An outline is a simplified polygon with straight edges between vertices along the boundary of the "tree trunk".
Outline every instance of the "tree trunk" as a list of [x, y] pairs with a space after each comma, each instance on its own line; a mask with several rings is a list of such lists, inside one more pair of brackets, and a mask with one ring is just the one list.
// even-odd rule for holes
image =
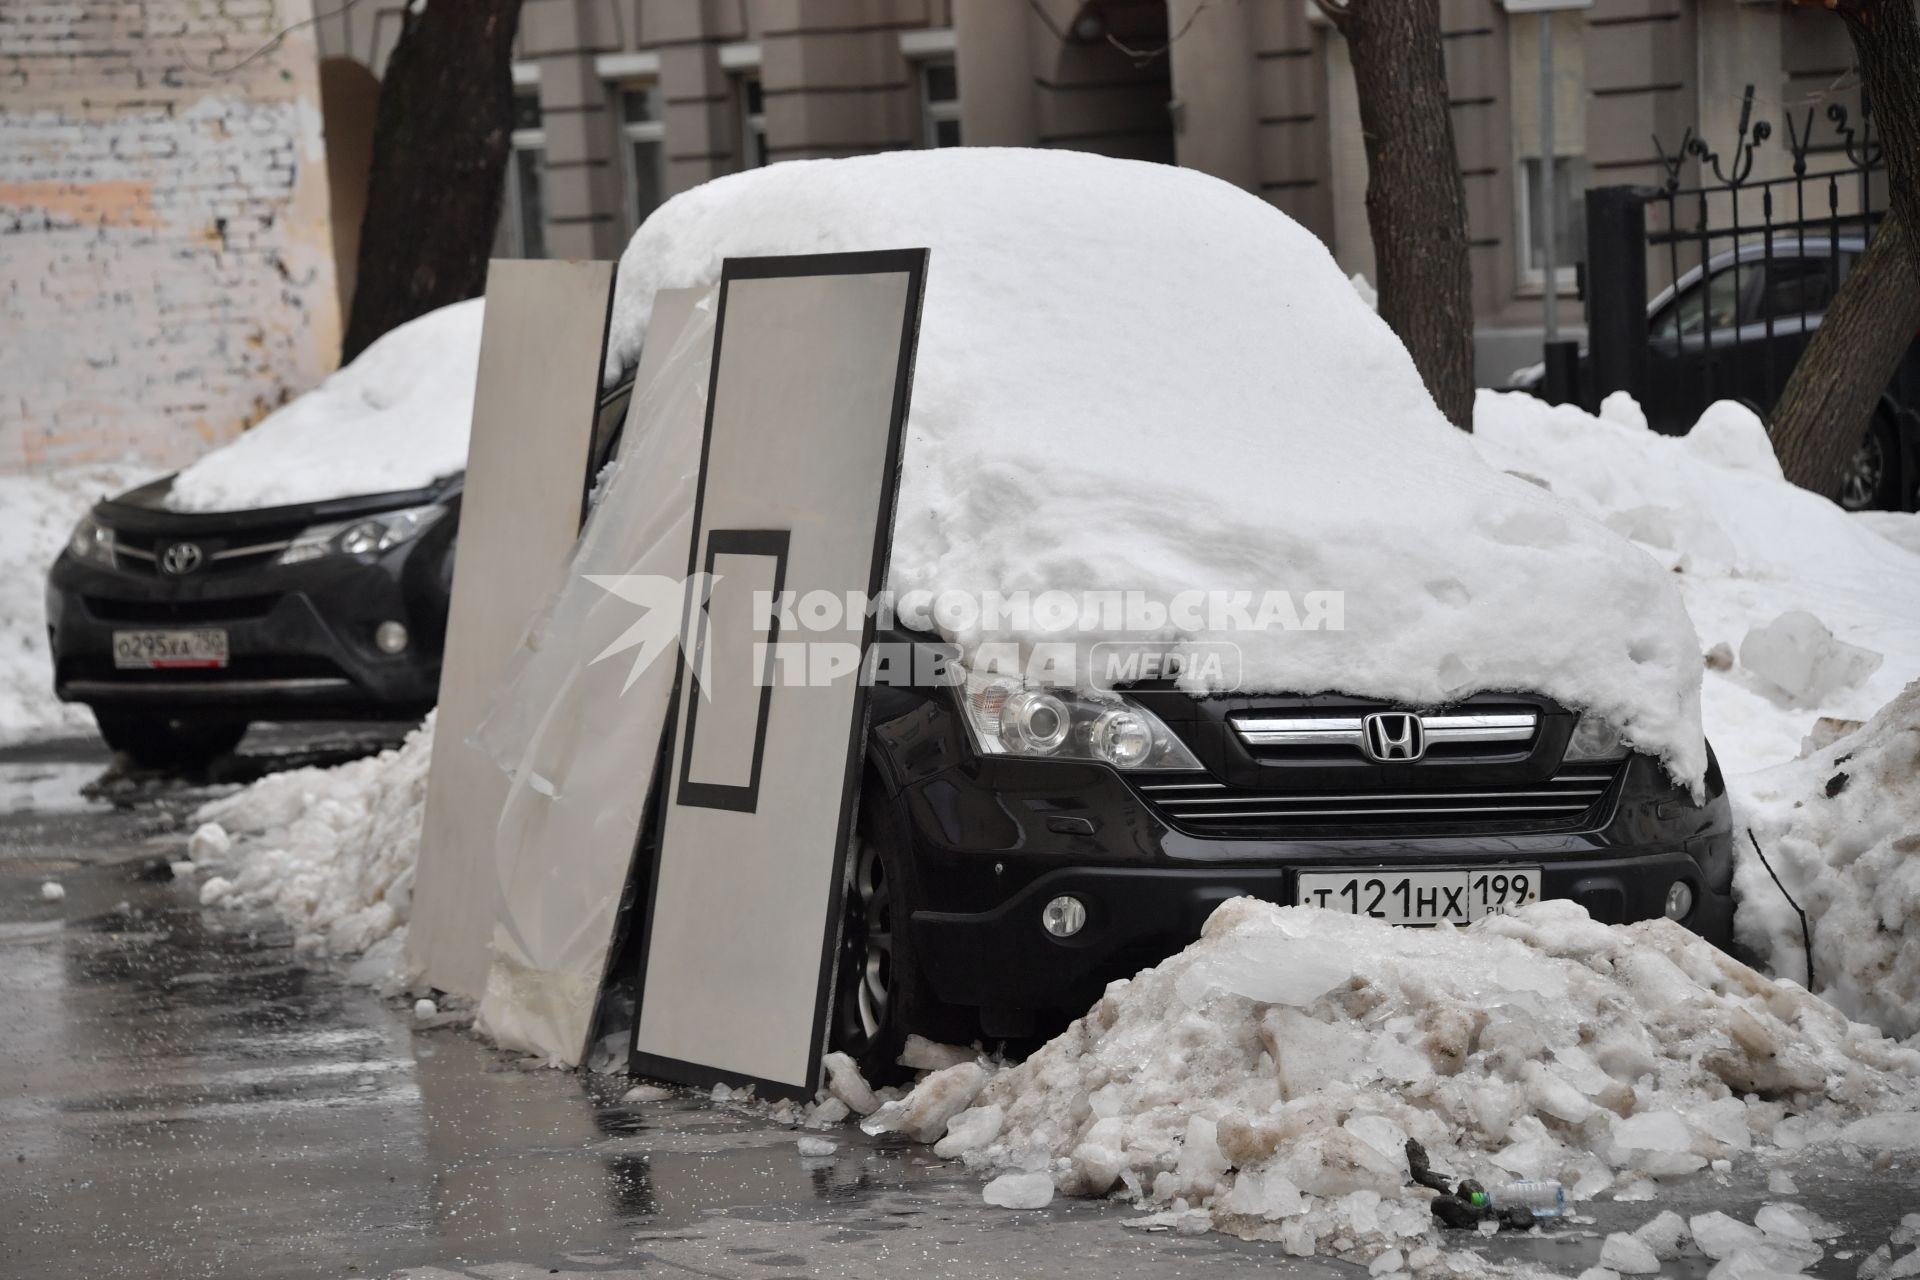
[[1837, 294], [1813, 338], [1793, 370], [1772, 416], [1774, 446], [1788, 481], [1832, 498], [1883, 394], [1920, 327], [1920, 153], [1920, 26], [1912, 0], [1824, 0], [1813, 7], [1832, 8], [1846, 22], [1862, 75], [1863, 90], [1882, 140], [1889, 181], [1891, 212]]
[[385, 333], [425, 312], [484, 293], [487, 265], [503, 198], [513, 112], [511, 52], [522, 0], [434, 0], [402, 9], [402, 29], [388, 62], [379, 97], [355, 291], [341, 359], [347, 363]]
[[1843, 284], [1810, 343], [1794, 367], [1772, 415], [1773, 444], [1784, 474], [1791, 483], [1831, 498], [1837, 495], [1848, 465], [1862, 441], [1881, 398], [1920, 326], [1920, 277], [1898, 214], [1886, 220]]
[[1368, 165], [1367, 211], [1376, 260], [1379, 313], [1403, 341], [1441, 411], [1458, 427], [1471, 431], [1473, 400], [1473, 320], [1465, 195], [1452, 129], [1437, 0], [1323, 0], [1322, 6], [1349, 43]]

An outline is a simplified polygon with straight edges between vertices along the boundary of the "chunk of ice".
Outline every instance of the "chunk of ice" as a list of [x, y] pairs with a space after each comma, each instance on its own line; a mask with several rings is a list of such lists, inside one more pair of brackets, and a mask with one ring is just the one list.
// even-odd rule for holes
[[1634, 1231], [1633, 1235], [1652, 1250], [1661, 1260], [1672, 1260], [1679, 1256], [1690, 1239], [1690, 1234], [1686, 1221], [1677, 1213], [1670, 1210], [1661, 1213]]
[[843, 1102], [853, 1112], [863, 1116], [870, 1115], [881, 1106], [880, 1100], [868, 1084], [851, 1057], [843, 1052], [836, 1051], [826, 1055], [822, 1062], [827, 1072], [829, 1092]]
[[983, 1199], [987, 1204], [1010, 1209], [1039, 1209], [1049, 1204], [1054, 1194], [1054, 1185], [1050, 1175], [1042, 1172], [1004, 1174], [987, 1183], [983, 1190]]
[[1272, 1219], [1292, 1216], [1306, 1211], [1306, 1203], [1296, 1186], [1279, 1171], [1255, 1169], [1241, 1172], [1227, 1193], [1216, 1205], [1220, 1210], [1231, 1214]]
[[1239, 938], [1189, 967], [1176, 981], [1176, 993], [1186, 1005], [1198, 1007], [1215, 990], [1265, 1003], [1302, 1007], [1310, 1005], [1332, 988], [1348, 980], [1354, 971], [1352, 958], [1312, 941], [1262, 933]]
[[934, 1153], [944, 1158], [954, 1158], [986, 1147], [998, 1137], [1004, 1124], [1005, 1114], [1002, 1107], [995, 1105], [973, 1107], [954, 1116], [947, 1124], [946, 1134], [934, 1145]]
[[1707, 1257], [1717, 1260], [1724, 1259], [1741, 1250], [1760, 1245], [1764, 1239], [1763, 1233], [1758, 1229], [1718, 1211], [1690, 1217], [1689, 1226], [1696, 1244]]
[[1623, 1275], [1651, 1275], [1660, 1272], [1661, 1261], [1655, 1251], [1646, 1243], [1632, 1235], [1614, 1232], [1605, 1238], [1600, 1255], [1601, 1265]]
[[1832, 695], [1860, 684], [1878, 670], [1884, 660], [1882, 654], [1838, 640], [1818, 618], [1803, 610], [1793, 610], [1749, 631], [1739, 647], [1739, 662], [1773, 692], [1777, 699], [1791, 705], [1817, 706]]

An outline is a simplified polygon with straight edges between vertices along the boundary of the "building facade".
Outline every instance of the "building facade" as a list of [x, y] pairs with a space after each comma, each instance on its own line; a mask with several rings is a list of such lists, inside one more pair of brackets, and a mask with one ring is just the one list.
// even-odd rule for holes
[[[658, 201], [710, 178], [762, 163], [924, 146], [987, 145], [1067, 147], [1196, 167], [1256, 193], [1318, 233], [1348, 272], [1374, 271], [1365, 207], [1366, 167], [1351, 62], [1344, 42], [1311, 0], [525, 0], [515, 74], [522, 95], [501, 252], [611, 257]], [[1560, 323], [1577, 335], [1581, 310], [1573, 292], [1584, 239], [1582, 193], [1589, 184], [1654, 183], [1663, 175], [1655, 139], [1675, 151], [1687, 129], [1721, 146], [1733, 143], [1745, 84], [1755, 84], [1757, 110], [1774, 120], [1847, 94], [1853, 57], [1842, 27], [1825, 14], [1751, 0], [1597, 0], [1553, 15], [1554, 138], [1541, 138], [1540, 0], [1441, 0], [1452, 117], [1469, 210], [1480, 379], [1492, 383], [1537, 356], [1543, 324], [1543, 227], [1550, 216], [1556, 229]], [[320, 22], [322, 52], [376, 74], [397, 32], [399, 0], [365, 0]], [[1787, 152], [1777, 145], [1757, 156], [1758, 171], [1785, 170]], [[1554, 167], [1553, 209], [1539, 198], [1544, 163]]]
[[337, 360], [339, 332], [313, 33], [302, 28], [274, 43], [279, 28], [310, 16], [309, 0], [144, 0], [5, 0], [0, 3], [0, 439], [0, 470], [21, 470], [137, 454], [164, 465], [183, 463], [321, 379]]

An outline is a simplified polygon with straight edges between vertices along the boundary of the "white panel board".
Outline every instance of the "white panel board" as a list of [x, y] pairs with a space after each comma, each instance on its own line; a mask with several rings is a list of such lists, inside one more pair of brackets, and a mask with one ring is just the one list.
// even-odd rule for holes
[[467, 741], [530, 621], [553, 587], [579, 531], [614, 275], [610, 262], [496, 260], [490, 264], [473, 420], [424, 819], [408, 938], [408, 971], [414, 981], [474, 999], [483, 991], [498, 893], [492, 867], [494, 829], [507, 789], [506, 775]]
[[[502, 901], [493, 929], [492, 964], [478, 1012], [479, 1029], [503, 1048], [523, 1050], [567, 1066], [583, 1061], [649, 794], [677, 666], [674, 649], [683, 603], [679, 588], [689, 542], [708, 388], [715, 290], [663, 290], [656, 296], [620, 447], [560, 588], [512, 664], [475, 740], [512, 778], [494, 840]], [[649, 661], [645, 644], [625, 644], [637, 623], [665, 642]]]
[[690, 573], [718, 574], [710, 609], [695, 612], [674, 704], [675, 743], [668, 761], [669, 791], [648, 901], [634, 1067], [643, 1073], [695, 1083], [755, 1083], [763, 1095], [811, 1096], [819, 1075], [841, 904], [842, 865], [853, 816], [867, 701], [856, 668], [823, 683], [775, 683], [769, 641], [799, 640], [859, 654], [871, 639], [871, 616], [843, 613], [837, 627], [784, 638], [749, 601], [754, 591], [876, 593], [883, 585], [926, 259], [925, 250], [728, 261], [724, 272]]

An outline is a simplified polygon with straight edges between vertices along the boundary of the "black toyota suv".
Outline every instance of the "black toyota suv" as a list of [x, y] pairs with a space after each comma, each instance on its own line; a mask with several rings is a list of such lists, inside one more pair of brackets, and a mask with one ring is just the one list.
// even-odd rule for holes
[[[436, 702], [463, 480], [458, 473], [425, 488], [234, 512], [184, 513], [167, 509], [170, 475], [97, 504], [78, 526], [48, 574], [46, 607], [57, 697], [91, 707], [105, 742], [140, 766], [192, 770], [236, 746], [251, 722], [329, 719], [417, 719]], [[632, 389], [628, 381], [601, 396], [595, 427], [589, 476], [613, 453]]]
[[[1479, 694], [1447, 707], [1404, 707], [1339, 695], [1195, 697], [1165, 682], [1132, 684], [1110, 702], [970, 677], [964, 687], [876, 687], [834, 1014], [836, 1041], [885, 1077], [907, 1032], [952, 1040], [1025, 1036], [1086, 1008], [1105, 986], [1192, 943], [1212, 909], [1235, 895], [1354, 911], [1401, 924], [1463, 923], [1543, 897], [1573, 899], [1604, 923], [1669, 917], [1724, 946], [1731, 930], [1731, 823], [1722, 776], [1711, 758], [1702, 802], [1605, 724], [1523, 691]], [[885, 643], [934, 645], [926, 636], [894, 634]], [[930, 671], [947, 649], [911, 667]]]

